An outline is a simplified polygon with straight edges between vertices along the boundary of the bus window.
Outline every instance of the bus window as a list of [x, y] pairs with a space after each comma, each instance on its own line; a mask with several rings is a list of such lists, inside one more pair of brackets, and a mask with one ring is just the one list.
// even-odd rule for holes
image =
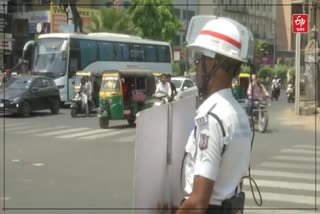
[[170, 54], [170, 50], [168, 46], [159, 46], [157, 47], [158, 51], [158, 62], [170, 62], [171, 55]]
[[129, 61], [129, 48], [127, 44], [123, 43], [117, 43], [119, 44], [115, 44], [116, 48], [116, 61]]
[[86, 40], [82, 39], [80, 40], [81, 58], [81, 69], [85, 68], [87, 65], [92, 63], [96, 61], [97, 61], [97, 42], [92, 40]]
[[111, 61], [115, 59], [114, 48], [113, 44], [109, 42], [99, 42], [99, 47], [98, 45], [99, 53], [99, 61]]
[[156, 47], [153, 45], [145, 45], [144, 48], [145, 62], [157, 62], [157, 60]]
[[130, 44], [130, 61], [143, 62], [144, 60], [144, 51], [142, 47], [142, 45], [138, 44]]

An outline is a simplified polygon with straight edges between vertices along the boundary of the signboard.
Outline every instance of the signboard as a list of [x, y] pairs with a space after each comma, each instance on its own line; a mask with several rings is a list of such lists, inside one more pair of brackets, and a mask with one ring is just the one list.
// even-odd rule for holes
[[174, 61], [180, 61], [180, 51], [174, 51]]
[[[21, 13], [17, 13], [15, 14], [15, 18], [20, 19], [28, 19], [29, 27], [29, 33], [37, 33], [37, 29], [36, 28], [38, 23], [45, 23], [45, 25], [49, 25], [46, 23], [50, 23], [50, 11], [30, 11], [32, 12]], [[50, 32], [50, 28], [46, 28], [45, 32], [48, 33]]]
[[12, 34], [12, 16], [13, 15], [9, 14], [0, 13], [0, 33], [3, 33]]
[[12, 51], [12, 40], [1, 40], [0, 38], [0, 50], [7, 50]]
[[2, 13], [6, 14], [7, 12], [7, 0], [0, 0], [0, 13]]
[[[64, 10], [57, 5], [52, 5], [51, 8], [51, 21], [52, 19], [51, 26], [51, 32], [61, 32], [61, 30], [60, 26], [68, 24], [67, 15]], [[91, 16], [92, 16], [99, 13], [99, 10], [92, 9], [88, 8], [85, 8], [77, 7], [78, 11], [83, 23], [83, 30], [84, 32], [88, 32], [86, 28], [86, 27], [90, 22]]]
[[292, 17], [292, 32], [295, 33], [307, 33], [308, 31], [308, 23], [309, 25], [308, 18], [308, 14], [293, 14]]

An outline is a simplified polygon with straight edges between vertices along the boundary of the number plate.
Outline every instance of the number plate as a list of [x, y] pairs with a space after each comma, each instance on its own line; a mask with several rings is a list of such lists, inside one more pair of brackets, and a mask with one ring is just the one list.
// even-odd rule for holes
[[0, 107], [4, 107], [4, 103], [0, 103]]

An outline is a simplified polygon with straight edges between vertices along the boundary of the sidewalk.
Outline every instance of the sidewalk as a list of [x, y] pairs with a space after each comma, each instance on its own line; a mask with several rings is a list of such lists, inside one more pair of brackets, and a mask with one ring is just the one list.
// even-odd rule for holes
[[307, 115], [309, 116], [303, 115], [299, 115], [301, 116], [296, 115], [295, 110], [293, 105], [290, 109], [285, 109], [287, 110], [282, 111], [276, 119], [277, 120], [281, 123], [285, 125], [292, 126], [298, 126], [302, 128], [302, 129], [314, 131], [315, 129], [319, 130], [320, 126], [320, 115]]

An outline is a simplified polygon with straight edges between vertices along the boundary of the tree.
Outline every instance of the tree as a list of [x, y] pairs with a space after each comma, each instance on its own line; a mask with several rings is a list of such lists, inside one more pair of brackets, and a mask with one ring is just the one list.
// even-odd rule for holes
[[100, 13], [96, 14], [91, 17], [91, 22], [88, 27], [89, 32], [100, 32], [119, 33], [135, 35], [141, 35], [141, 30], [133, 24], [130, 17], [125, 10], [120, 10], [113, 8], [102, 8], [101, 10], [100, 8]]
[[258, 77], [263, 78], [263, 79], [268, 77], [271, 78], [272, 78], [273, 74], [274, 76], [273, 68], [272, 68], [268, 65], [264, 65], [266, 66], [262, 66], [259, 70], [258, 73]]
[[129, 7], [128, 11], [132, 18], [134, 24], [141, 29], [143, 37], [156, 40], [171, 42], [175, 38], [177, 30], [181, 28], [182, 24], [174, 14], [173, 9], [173, 5], [172, 0], [133, 0]]
[[262, 40], [258, 39], [256, 40], [255, 41], [255, 62], [257, 65], [261, 64], [262, 58], [264, 55], [268, 53], [268, 46], [265, 40]]

